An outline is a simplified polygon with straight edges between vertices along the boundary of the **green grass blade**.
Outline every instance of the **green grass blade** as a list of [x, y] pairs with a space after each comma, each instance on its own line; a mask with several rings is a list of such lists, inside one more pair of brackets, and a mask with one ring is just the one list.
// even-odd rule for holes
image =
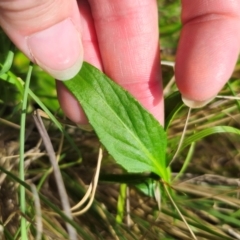
[[[77, 153], [79, 157], [81, 157], [81, 153], [79, 149], [74, 142], [67, 132], [66, 132], [61, 124], [51, 112], [32, 91], [31, 89], [28, 90], [29, 94], [29, 95], [41, 108], [49, 117], [61, 132], [63, 132], [64, 135], [74, 149]], [[24, 86], [24, 82], [23, 81], [19, 79], [19, 80]]]
[[116, 222], [121, 223], [123, 222], [124, 215], [125, 209], [126, 196], [127, 186], [126, 184], [121, 184], [120, 187], [118, 199], [117, 206], [117, 211]]
[[190, 146], [190, 148], [188, 152], [187, 156], [182, 167], [179, 172], [173, 180], [173, 182], [177, 181], [180, 178], [187, 168], [193, 155], [193, 154], [195, 147], [195, 142], [192, 142]]
[[[21, 181], [25, 181], [24, 161], [25, 143], [25, 129], [26, 121], [27, 103], [29, 86], [33, 67], [30, 63], [26, 79], [24, 94], [23, 98], [22, 109], [20, 127], [21, 125], [20, 132], [20, 155], [19, 172], [19, 176], [21, 180]], [[20, 209], [23, 214], [27, 213], [26, 212], [26, 205], [25, 190], [24, 186], [20, 185]], [[25, 217], [21, 217], [21, 239], [28, 239], [27, 234], [27, 225]]]
[[214, 126], [216, 127], [212, 127], [208, 128], [196, 133], [189, 137], [185, 139], [181, 148], [181, 150], [188, 146], [193, 142], [195, 142], [208, 136], [213, 134], [222, 133], [230, 133], [240, 135], [240, 130], [236, 128], [228, 126]]

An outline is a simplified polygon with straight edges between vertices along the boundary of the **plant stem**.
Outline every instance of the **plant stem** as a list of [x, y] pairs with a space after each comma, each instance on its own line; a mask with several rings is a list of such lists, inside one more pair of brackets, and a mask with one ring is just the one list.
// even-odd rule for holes
[[[29, 86], [33, 67], [32, 63], [30, 63], [27, 75], [24, 89], [24, 93], [22, 106], [22, 110], [20, 124], [20, 154], [19, 173], [19, 177], [24, 183], [25, 179], [24, 162], [25, 142], [25, 132], [26, 120], [27, 102]], [[20, 194], [20, 208], [21, 212], [22, 212], [24, 216], [26, 212], [25, 193], [25, 187], [22, 185], [20, 185], [20, 190], [19, 188]], [[21, 239], [25, 240], [29, 239], [27, 237], [27, 225], [25, 217], [21, 216]]]

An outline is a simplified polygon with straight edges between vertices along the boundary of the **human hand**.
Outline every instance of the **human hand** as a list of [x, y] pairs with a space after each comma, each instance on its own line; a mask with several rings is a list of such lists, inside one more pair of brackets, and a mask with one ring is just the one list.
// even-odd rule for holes
[[240, 1], [234, 0], [229, 1], [219, 0], [212, 1], [204, 0], [196, 0], [194, 1], [182, 0], [182, 20], [183, 26], [179, 43], [177, 55], [175, 72], [176, 76], [176, 82], [185, 103], [191, 107], [201, 107], [214, 98], [228, 80], [232, 73], [239, 54], [240, 44]]
[[[161, 84], [161, 75], [158, 36], [157, 4], [155, 0], [130, 1], [126, 0], [119, 1], [115, 0], [84, 0], [78, 1], [78, 7], [75, 0], [61, 1], [6, 1], [0, 0], [0, 21], [2, 27], [17, 47], [21, 50], [34, 62], [38, 64], [55, 78], [64, 80], [72, 77], [78, 72], [84, 59], [102, 70], [110, 77], [129, 91], [162, 123], [164, 118], [163, 113], [163, 98]], [[182, 0], [183, 10], [182, 9], [183, 27], [176, 60], [176, 82], [187, 104], [191, 106], [198, 105], [213, 98], [229, 78], [231, 74], [238, 56], [240, 44], [240, 31], [239, 27], [240, 17], [240, 2], [236, 0], [227, 1], [219, 0], [212, 1], [202, 0], [189, 1]], [[87, 121], [78, 103], [64, 87], [62, 83], [57, 81], [58, 96], [62, 107], [68, 117], [79, 124]]]

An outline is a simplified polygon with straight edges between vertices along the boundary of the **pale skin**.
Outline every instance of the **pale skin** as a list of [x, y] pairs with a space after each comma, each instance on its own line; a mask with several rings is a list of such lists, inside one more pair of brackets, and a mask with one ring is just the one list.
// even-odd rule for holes
[[[57, 79], [65, 80], [75, 75], [80, 68], [83, 60], [93, 64], [130, 92], [163, 124], [164, 120], [163, 98], [161, 83], [161, 69], [160, 64], [157, 4], [155, 0], [83, 0], [79, 1], [71, 0], [43, 0], [39, 1], [27, 0], [0, 0], [0, 22], [3, 29], [19, 49], [31, 60], [39, 65]], [[182, 0], [182, 19], [183, 25], [176, 58], [176, 81], [183, 98], [187, 99], [189, 105], [207, 101], [215, 97], [231, 75], [238, 57], [240, 46], [240, 0]], [[85, 124], [87, 120], [79, 104], [65, 88], [61, 82], [57, 80], [58, 97], [63, 110], [68, 117], [76, 123]]]

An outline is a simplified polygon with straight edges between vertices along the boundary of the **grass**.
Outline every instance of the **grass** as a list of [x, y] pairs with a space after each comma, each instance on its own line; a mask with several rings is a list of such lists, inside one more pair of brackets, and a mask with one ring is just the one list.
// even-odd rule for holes
[[[20, 180], [24, 182], [25, 180], [25, 166], [24, 162], [25, 144], [25, 136], [27, 107], [27, 104], [28, 94], [30, 82], [32, 70], [32, 64], [30, 64], [29, 69], [26, 80], [25, 85], [24, 91], [23, 102], [21, 111], [22, 111], [21, 115], [20, 126], [20, 144], [19, 153], [20, 157], [19, 162], [19, 176]], [[25, 197], [26, 199], [25, 189], [23, 185], [20, 185], [20, 191], [19, 189], [20, 195], [20, 208], [21, 212], [25, 215], [26, 213], [26, 208]], [[26, 239], [27, 237], [27, 224], [26, 219], [25, 217], [21, 217], [21, 230], [22, 236], [21, 234], [22, 239]]]
[[[94, 132], [86, 132], [72, 125], [60, 124], [58, 120], [66, 122], [57, 102], [53, 79], [35, 65], [31, 77], [28, 106], [26, 108], [26, 130], [19, 125], [22, 109], [22, 101], [24, 93], [24, 82], [20, 80], [26, 78], [29, 64], [22, 54], [17, 51], [11, 70], [0, 76], [0, 114], [0, 182], [1, 186], [0, 193], [0, 220], [4, 230], [2, 234], [7, 239], [39, 239], [69, 239], [70, 234], [78, 239], [194, 239], [193, 235], [198, 239], [240, 239], [239, 184], [239, 158], [240, 154], [239, 127], [240, 109], [238, 100], [218, 98], [202, 109], [192, 110], [186, 128], [185, 137], [177, 155], [171, 165], [173, 182], [169, 187], [160, 182], [152, 174], [128, 174], [122, 170], [108, 154], [104, 151], [97, 190], [91, 207], [82, 215], [76, 214], [87, 205], [88, 201], [74, 211], [75, 215], [72, 219], [62, 209], [61, 198], [59, 194], [59, 181], [55, 180], [56, 169], [54, 170], [36, 127], [32, 115], [33, 110], [40, 106], [45, 111], [49, 111], [56, 117], [55, 122], [44, 119], [44, 123], [51, 141], [67, 195], [71, 207], [76, 206], [88, 190], [95, 173], [98, 158], [99, 142]], [[171, 161], [178, 147], [185, 126], [188, 109], [178, 104], [179, 98], [175, 84], [168, 84], [173, 76], [172, 66], [163, 66], [166, 105], [168, 143], [167, 158]], [[162, 17], [159, 24], [162, 30], [161, 41], [163, 61], [174, 60], [177, 39], [179, 35], [179, 1], [159, 1], [159, 9]], [[239, 62], [232, 77], [220, 94], [226, 96], [237, 96], [239, 87]], [[25, 190], [25, 201], [17, 196], [20, 188]], [[20, 160], [19, 149], [24, 147], [24, 161]], [[25, 140], [19, 141], [20, 128], [25, 134]], [[166, 188], [160, 192], [156, 191], [158, 185]], [[6, 56], [6, 49], [2, 49], [1, 56]], [[167, 190], [171, 192], [172, 202], [167, 195]], [[21, 169], [22, 175], [19, 175], [19, 166], [21, 162]], [[12, 49], [5, 42], [5, 48]], [[20, 224], [20, 217], [26, 226]], [[163, 29], [167, 22], [170, 27]], [[192, 236], [189, 229], [193, 232]]]

